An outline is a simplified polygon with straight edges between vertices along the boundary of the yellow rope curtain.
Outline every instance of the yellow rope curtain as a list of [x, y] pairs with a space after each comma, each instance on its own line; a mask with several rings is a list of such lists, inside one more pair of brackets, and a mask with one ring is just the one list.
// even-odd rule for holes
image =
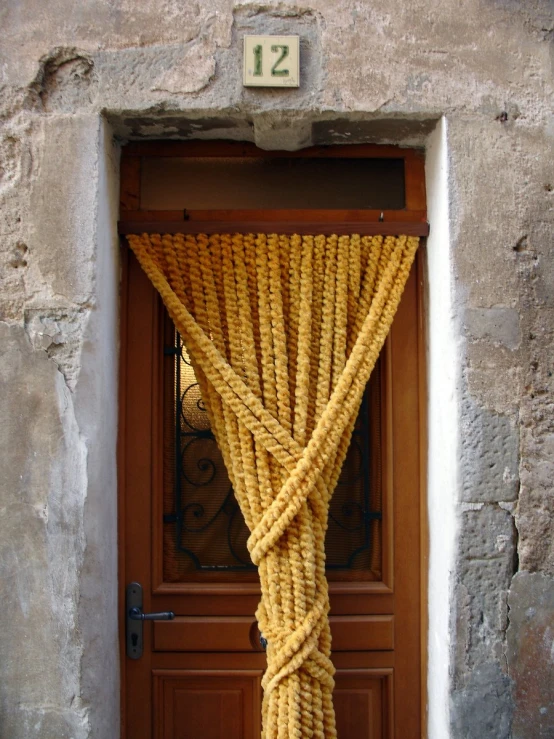
[[329, 503], [347, 451], [363, 392], [393, 319], [419, 243], [416, 237], [240, 235], [176, 235], [128, 236], [129, 243], [144, 270], [160, 294], [191, 356], [212, 426], [250, 534], [248, 546], [253, 562], [258, 566], [262, 595], [256, 616], [267, 643], [267, 669], [263, 677], [263, 739], [303, 738], [330, 739], [336, 735], [332, 696], [334, 686], [324, 545]]

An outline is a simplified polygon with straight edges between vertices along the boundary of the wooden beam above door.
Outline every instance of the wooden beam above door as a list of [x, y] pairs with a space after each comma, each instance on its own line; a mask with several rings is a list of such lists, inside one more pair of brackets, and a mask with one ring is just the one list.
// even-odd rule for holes
[[118, 225], [118, 234], [166, 233], [170, 234], [181, 233], [185, 234], [242, 233], [260, 233], [277, 232], [283, 234], [315, 235], [326, 234], [348, 235], [352, 234], [367, 235], [402, 235], [425, 236], [429, 235], [429, 227], [427, 223], [408, 221], [298, 221], [289, 222], [264, 220], [242, 221], [229, 220], [225, 221], [211, 220], [207, 221], [185, 220], [142, 220], [121, 220]]

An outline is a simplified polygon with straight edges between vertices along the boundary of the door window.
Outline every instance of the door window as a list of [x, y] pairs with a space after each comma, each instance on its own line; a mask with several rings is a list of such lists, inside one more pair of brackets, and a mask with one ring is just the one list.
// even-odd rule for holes
[[[183, 582], [193, 573], [206, 573], [207, 580], [213, 572], [242, 573], [255, 571], [246, 544], [249, 533], [235, 497], [221, 454], [215, 439], [188, 354], [179, 335], [169, 322], [164, 332], [168, 342], [164, 344], [164, 441], [163, 576], [165, 582]], [[326, 541], [326, 566], [330, 580], [348, 572], [353, 580], [381, 580], [381, 531], [382, 509], [381, 466], [381, 393], [380, 366], [378, 362], [364, 396], [351, 442], [331, 503]]]

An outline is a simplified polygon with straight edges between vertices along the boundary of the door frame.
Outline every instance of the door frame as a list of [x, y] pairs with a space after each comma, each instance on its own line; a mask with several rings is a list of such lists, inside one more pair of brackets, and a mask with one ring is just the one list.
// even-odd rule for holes
[[[426, 493], [426, 415], [427, 399], [423, 304], [423, 250], [420, 246], [414, 267], [416, 296], [418, 308], [418, 329], [415, 337], [418, 372], [418, 409], [419, 521], [418, 534], [420, 541], [419, 600], [421, 685], [421, 736], [425, 735], [426, 728], [427, 642], [427, 572], [428, 547]], [[155, 214], [140, 210], [140, 157], [161, 151], [161, 156], [181, 156], [183, 141], [178, 144], [132, 144], [122, 159], [120, 234], [137, 230], [198, 231], [202, 222], [200, 215], [183, 222], [181, 212]], [[125, 370], [129, 357], [127, 315], [128, 297], [128, 267], [129, 251], [125, 246], [122, 261], [120, 373], [119, 394], [118, 487], [121, 492], [125, 486], [125, 462], [126, 374]], [[423, 235], [428, 232], [424, 209], [403, 211], [397, 221], [393, 212], [386, 213], [385, 221], [395, 232], [409, 230]], [[120, 612], [124, 612], [125, 594], [125, 514], [123, 498], [120, 491], [118, 498], [118, 532]], [[406, 177], [406, 186], [420, 193], [405, 201], [413, 205], [419, 197], [419, 205], [424, 204], [423, 158], [417, 151], [417, 157], [406, 159], [415, 163], [412, 175]], [[391, 156], [391, 150], [404, 154], [415, 150], [402, 150], [396, 147], [369, 147], [324, 147], [342, 153], [347, 149], [352, 156], [374, 156], [377, 149], [381, 156]], [[367, 233], [387, 231], [381, 219], [382, 214], [371, 213], [363, 222], [357, 221], [358, 230]], [[223, 148], [210, 142], [188, 142], [184, 145], [189, 152], [214, 151], [216, 156], [228, 151], [226, 143]], [[125, 737], [125, 670], [121, 669], [121, 735]], [[120, 618], [120, 642], [122, 665], [125, 658], [125, 619]], [[282, 221], [270, 212], [265, 212], [263, 224], [265, 229], [270, 222], [281, 229]], [[321, 223], [307, 220], [303, 225], [312, 232]], [[216, 217], [214, 229], [221, 230], [225, 221]], [[256, 150], [258, 155], [276, 156], [280, 153]], [[233, 220], [230, 225], [238, 230], [241, 222]], [[327, 231], [333, 222], [332, 217], [326, 221]], [[157, 221], [152, 221], [152, 215], [158, 215]], [[243, 147], [236, 156], [244, 155]], [[393, 365], [386, 361], [389, 372]], [[421, 198], [421, 182], [423, 187], [423, 202]], [[417, 212], [418, 222], [412, 219]], [[253, 147], [246, 145], [250, 153]], [[386, 350], [390, 353], [390, 341]], [[353, 225], [349, 224], [348, 229], [352, 231]]]

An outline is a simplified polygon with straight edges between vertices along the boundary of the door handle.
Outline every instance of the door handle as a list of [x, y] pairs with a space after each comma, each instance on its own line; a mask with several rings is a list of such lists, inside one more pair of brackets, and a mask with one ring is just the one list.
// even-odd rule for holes
[[143, 601], [143, 589], [139, 582], [132, 582], [127, 586], [125, 611], [126, 615], [126, 653], [129, 658], [136, 660], [141, 658], [143, 653], [143, 621], [166, 620], [172, 620], [176, 617], [172, 611], [153, 613], [143, 613], [142, 609]]
[[175, 618], [175, 614], [171, 611], [167, 612], [147, 613], [143, 613], [139, 607], [134, 607], [129, 610], [128, 615], [130, 619], [135, 621], [154, 620], [172, 620]]

